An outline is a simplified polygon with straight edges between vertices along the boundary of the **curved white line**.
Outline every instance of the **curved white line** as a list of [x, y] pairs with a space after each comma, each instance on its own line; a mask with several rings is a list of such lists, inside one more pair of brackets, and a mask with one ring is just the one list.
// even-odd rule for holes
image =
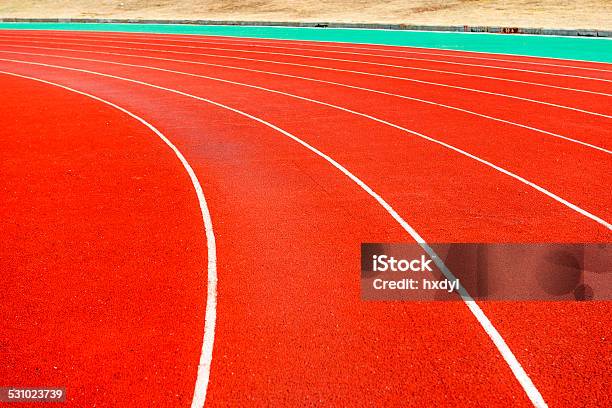
[[[247, 58], [213, 54], [195, 53], [166, 50], [143, 49], [115, 46], [100, 46], [101, 47], [125, 50], [148, 51], [177, 54], [204, 56], [261, 62], [282, 65], [295, 66], [339, 72], [344, 72], [363, 75], [393, 79], [449, 88], [513, 99], [565, 109], [596, 116], [612, 118], [612, 115], [608, 115], [573, 107], [511, 95], [452, 85], [410, 78], [343, 69], [304, 64]], [[602, 93], [591, 91], [560, 87], [545, 84], [529, 83], [529, 84], [573, 91], [593, 93], [605, 96], [612, 96], [611, 94]], [[8, 44], [4, 47], [21, 48], [31, 48], [58, 49], [60, 48], [28, 46]], [[63, 44], [83, 46], [94, 46], [89, 44], [61, 43], [56, 44]], [[54, 42], [36, 42], [39, 43], [49, 43], [54, 44]], [[75, 51], [87, 52], [87, 50], [77, 50]], [[417, 69], [410, 67], [403, 67], [407, 69]], [[486, 79], [496, 79], [492, 77]]]
[[[86, 51], [71, 49], [40, 47], [27, 47], [30, 48], [38, 48], [65, 51], [70, 51], [110, 55], [133, 57], [166, 61], [186, 63], [218, 67], [272, 75], [328, 84], [338, 86], [391, 96], [446, 108], [477, 116], [537, 132], [572, 142], [610, 154], [612, 154], [612, 151], [599, 146], [565, 136], [552, 132], [526, 125], [487, 115], [453, 106], [422, 99], [368, 88], [313, 78], [253, 69], [209, 63], [196, 61], [175, 59], [129, 54], [115, 53], [99, 51]], [[43, 54], [20, 52], [15, 52], [0, 50], [0, 53], [12, 53], [22, 55], [28, 55], [51, 56], [61, 58], [80, 60], [103, 62], [107, 62], [112, 64], [139, 67], [143, 66], [104, 60], [100, 60], [51, 54]], [[148, 67], [152, 69], [157, 67]]]
[[[286, 65], [301, 66], [322, 69], [334, 70], [342, 72], [348, 72], [385, 77], [396, 79], [411, 80], [409, 77], [401, 77], [350, 70], [336, 69], [329, 67], [325, 67], [279, 61], [258, 59], [226, 55], [199, 53], [174, 51], [159, 49], [141, 48], [114, 46], [108, 46], [97, 46], [100, 48], [108, 48], [139, 51], [164, 52], [179, 54], [205, 56], [262, 62], [272, 63]], [[533, 86], [537, 86], [576, 92], [607, 96], [612, 96], [612, 94], [596, 91], [561, 86], [507, 78], [492, 76], [426, 68], [407, 66], [403, 66], [404, 69], [409, 70], [431, 72], [460, 76], [487, 79], [498, 81], [523, 84]], [[87, 47], [93, 47], [97, 45], [71, 42], [43, 41], [20, 41], [29, 43], [42, 44], [46, 44], [73, 45]], [[41, 47], [9, 44], [5, 44], [4, 46], [12, 47], [54, 49], [60, 49], [62, 48]], [[0, 40], [0, 42], [10, 42], [13, 40]], [[80, 50], [73, 51], [92, 52], [96, 51]], [[431, 82], [434, 85], [445, 85]], [[507, 96], [504, 94], [497, 94], [501, 96]], [[159, 45], [157, 44], [148, 44], [151, 45]]]
[[[457, 279], [436, 253], [416, 231], [379, 195], [360, 179], [332, 158], [296, 136], [273, 124], [250, 114], [212, 100], [176, 90], [140, 81], [87, 70], [76, 69], [58, 66], [25, 62], [27, 64], [46, 66], [55, 68], [72, 70], [130, 82], [158, 89], [199, 100], [236, 113], [262, 124], [288, 137], [325, 160], [345, 175], [379, 203], [388, 213], [422, 248], [431, 258], [449, 280]], [[489, 336], [532, 402], [535, 407], [547, 407], [544, 399], [505, 342], [503, 338], [464, 287], [460, 283], [460, 287], [457, 292]], [[21, 60], [12, 62], [23, 63]]]
[[[500, 167], [488, 161], [447, 143], [373, 116], [336, 105], [288, 93], [257, 86], [228, 80], [154, 67], [142, 66], [129, 64], [115, 63], [115, 64], [131, 66], [160, 71], [195, 77], [257, 89], [294, 98], [329, 107], [369, 119], [419, 137], [445, 147], [458, 153], [481, 163], [513, 178], [529, 186], [582, 215], [600, 224], [609, 230], [612, 230], [612, 225], [606, 221], [534, 183], [510, 171]], [[50, 64], [0, 58], [0, 61], [6, 61], [18, 63], [50, 67], [94, 74], [141, 84], [177, 93], [198, 99], [199, 97], [179, 91], [132, 79], [93, 71]], [[107, 61], [99, 61], [101, 62], [110, 63]]]
[[159, 130], [142, 118], [131, 112], [111, 102], [88, 93], [46, 80], [5, 71], [0, 71], [0, 73], [13, 76], [36, 81], [61, 88], [93, 99], [108, 105], [130, 116], [148, 128], [160, 138], [175, 154], [187, 172], [189, 176], [197, 196], [205, 230], [207, 246], [207, 257], [208, 261], [207, 270], [207, 292], [205, 318], [205, 324], [202, 349], [199, 363], [194, 395], [192, 401], [192, 408], [200, 408], [204, 406], [210, 374], [216, 319], [217, 277], [216, 254], [216, 244], [211, 217], [200, 182], [192, 168], [178, 148], [165, 136]]
[[[396, 59], [434, 62], [455, 65], [473, 66], [496, 69], [501, 69], [539, 73], [543, 74], [576, 77], [578, 78], [599, 79], [594, 77], [586, 77], [550, 72], [548, 71], [526, 70], [518, 68], [504, 67], [491, 65], [471, 64], [451, 61], [441, 59], [418, 58], [379, 54], [345, 51], [311, 49], [300, 47], [293, 47], [273, 45], [263, 45], [264, 43], [255, 41], [251, 42], [237, 41], [213, 41], [209, 40], [199, 41], [188, 41], [176, 39], [166, 39], [171, 42], [182, 43], [224, 45], [281, 49], [327, 53], [369, 56]], [[495, 58], [474, 57], [466, 56], [456, 56], [449, 54], [431, 53], [427, 53], [412, 51], [396, 51], [367, 47], [350, 47], [328, 46], [332, 48], [383, 51], [387, 51], [405, 54], [420, 55], [427, 55], [462, 58], [513, 63], [517, 64], [547, 66], [559, 68], [594, 71], [610, 73], [612, 70], [536, 62], [510, 60]], [[88, 39], [94, 39], [103, 38], [108, 42], [116, 42], [176, 47], [211, 49], [215, 48], [205, 47], [153, 43], [133, 42], [123, 40], [127, 37], [116, 36], [109, 40], [107, 35], [103, 37], [93, 36], [86, 36], [80, 35], [79, 38]], [[161, 39], [144, 36], [130, 36], [129, 39], [139, 39], [148, 41]], [[41, 36], [33, 35], [24, 35], [19, 38], [41, 38]], [[44, 38], [65, 39], [69, 36], [49, 36]], [[300, 43], [308, 46], [323, 47], [317, 44]], [[241, 50], [244, 52], [258, 52], [254, 51]], [[534, 58], [543, 58], [541, 57], [531, 57]]]

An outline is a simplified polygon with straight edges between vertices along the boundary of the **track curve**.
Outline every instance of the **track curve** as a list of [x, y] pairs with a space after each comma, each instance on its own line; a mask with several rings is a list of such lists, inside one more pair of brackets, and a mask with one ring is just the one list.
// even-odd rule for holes
[[[65, 345], [55, 336], [51, 347], [33, 342], [28, 351], [43, 356], [43, 378], [68, 381], [76, 403], [96, 401], [103, 405], [128, 406], [135, 400], [162, 406], [205, 405], [455, 405], [459, 404], [492, 405], [600, 405], [608, 400], [609, 302], [559, 304], [554, 310], [542, 303], [485, 303], [476, 306], [508, 349], [505, 353], [464, 304], [455, 302], [439, 304], [362, 303], [359, 299], [358, 256], [360, 242], [408, 242], [420, 236], [428, 242], [610, 242], [610, 176], [612, 68], [609, 64], [392, 47], [187, 36], [4, 31], [0, 31], [0, 71], [36, 78], [82, 91], [124, 107], [169, 137], [193, 167], [193, 176], [202, 180], [215, 230], [219, 280], [214, 352], [204, 341], [204, 353], [213, 352], [209, 383], [199, 383], [193, 396], [203, 337], [207, 287], [194, 278], [207, 262], [198, 256], [190, 269], [176, 269], [178, 258], [166, 249], [209, 252], [195, 208], [175, 168], [171, 177], [152, 176], [149, 190], [166, 193], [127, 202], [146, 206], [147, 222], [158, 227], [159, 249], [122, 247], [119, 242], [145, 242], [127, 238], [129, 227], [116, 236], [116, 263], [128, 257], [159, 257], [151, 267], [160, 280], [170, 272], [184, 283], [168, 309], [154, 303], [155, 291], [140, 299], [139, 316], [123, 318], [127, 322], [141, 322], [143, 312], [160, 312], [159, 323], [175, 328], [159, 334], [158, 356], [148, 351], [144, 360], [117, 368], [112, 361], [88, 361], [85, 347], [61, 356], [58, 352], [79, 343], [78, 336], [98, 329], [76, 323]], [[97, 119], [80, 132], [97, 135], [109, 114], [66, 96], [2, 75], [0, 81], [11, 95], [4, 114], [16, 119], [3, 129], [3, 140], [17, 133], [11, 157], [41, 141], [34, 138], [48, 125], [72, 121], [70, 134], [78, 134], [79, 116]], [[116, 154], [131, 125], [112, 119], [113, 126], [86, 157], [109, 157], [107, 167], [87, 169], [113, 188], [117, 208], [125, 202], [113, 175], [135, 157], [151, 172], [166, 168], [149, 146], [135, 145], [131, 154]], [[41, 144], [39, 156], [32, 155], [5, 164], [11, 187], [21, 195], [5, 207], [15, 212], [19, 203], [32, 201], [61, 215], [66, 202], [23, 189], [23, 178], [43, 177], [49, 144]], [[57, 296], [43, 297], [40, 288], [20, 289], [36, 309], [52, 307], [77, 323], [85, 315], [65, 286], [55, 282]], [[50, 253], [30, 251], [41, 242], [22, 243], [22, 228], [6, 225], [16, 245], [3, 253], [22, 274], [24, 264], [48, 260]], [[18, 214], [41, 230], [39, 238], [53, 243], [61, 237], [39, 217], [34, 204]], [[348, 173], [363, 183], [419, 233], [409, 235]], [[17, 374], [2, 376], [4, 381], [23, 382], [34, 362], [13, 355], [10, 361]], [[93, 380], [74, 382], [72, 375], [95, 367], [106, 392], [93, 392]], [[182, 216], [179, 242], [164, 242], [165, 226]], [[83, 164], [83, 149], [75, 143], [65, 163]], [[48, 130], [57, 149], [67, 144], [66, 132]], [[2, 339], [11, 351], [23, 346], [24, 336]], [[99, 336], [96, 345], [108, 349], [115, 339]], [[28, 111], [43, 116], [23, 127]], [[121, 231], [115, 222], [103, 222], [99, 228]], [[134, 265], [124, 269], [131, 276], [143, 276]], [[92, 290], [92, 304], [106, 298]], [[118, 341], [115, 354], [130, 347]], [[49, 364], [62, 361], [55, 376]], [[58, 175], [47, 174], [48, 183], [56, 183]], [[15, 280], [31, 279], [32, 269]], [[117, 267], [100, 265], [106, 275]], [[79, 220], [71, 233], [85, 227]], [[160, 368], [175, 364], [165, 375]], [[59, 279], [69, 272], [56, 270]], [[9, 257], [11, 251], [27, 258]]]

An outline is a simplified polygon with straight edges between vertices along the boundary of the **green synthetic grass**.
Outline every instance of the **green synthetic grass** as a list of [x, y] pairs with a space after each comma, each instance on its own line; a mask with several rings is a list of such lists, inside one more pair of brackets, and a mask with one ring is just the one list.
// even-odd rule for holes
[[362, 29], [241, 26], [161, 24], [113, 23], [16, 23], [0, 22], [0, 29], [60, 30], [129, 32], [214, 35], [239, 37], [362, 43], [433, 48], [521, 55], [605, 62], [612, 62], [612, 39], [553, 36], [442, 32]]

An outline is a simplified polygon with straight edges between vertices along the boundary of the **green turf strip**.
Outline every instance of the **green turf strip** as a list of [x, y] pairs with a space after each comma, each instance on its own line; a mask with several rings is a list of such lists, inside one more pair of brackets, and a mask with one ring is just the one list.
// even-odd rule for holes
[[522, 55], [605, 62], [612, 62], [612, 39], [606, 38], [559, 37], [553, 36], [442, 32], [359, 29], [278, 27], [198, 25], [162, 24], [73, 23], [12, 23], [2, 22], [0, 29], [10, 29], [99, 31], [215, 35], [241, 37], [362, 43], [433, 48]]

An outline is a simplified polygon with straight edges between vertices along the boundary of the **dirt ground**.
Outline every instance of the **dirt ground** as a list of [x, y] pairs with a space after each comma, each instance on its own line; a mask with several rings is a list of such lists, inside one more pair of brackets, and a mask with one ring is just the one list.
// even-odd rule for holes
[[249, 20], [314, 22], [318, 21], [445, 25], [495, 26], [546, 28], [576, 28], [612, 30], [612, 0], [395, 0], [379, 1], [357, 0], [303, 0], [299, 1], [285, 0], [252, 1], [246, 0], [126, 0], [119, 1], [101, 0], [0, 0], [0, 17], [11, 17], [116, 18], [173, 19]]

